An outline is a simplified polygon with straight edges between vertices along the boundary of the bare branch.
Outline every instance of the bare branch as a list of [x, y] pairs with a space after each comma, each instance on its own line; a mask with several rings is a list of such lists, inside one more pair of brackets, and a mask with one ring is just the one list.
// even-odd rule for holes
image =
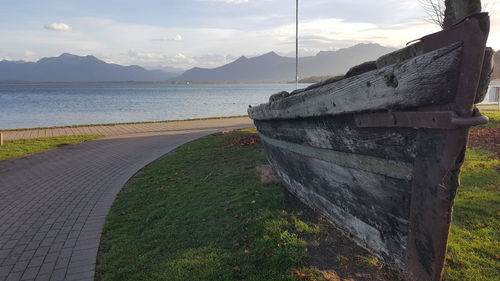
[[444, 28], [445, 6], [445, 0], [419, 0], [419, 2], [424, 10], [426, 12], [427, 16], [424, 20], [432, 24], [436, 24], [442, 28]]

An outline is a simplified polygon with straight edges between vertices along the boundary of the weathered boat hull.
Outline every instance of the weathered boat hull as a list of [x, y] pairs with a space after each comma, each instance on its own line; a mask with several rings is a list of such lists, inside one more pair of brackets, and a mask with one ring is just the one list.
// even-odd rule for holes
[[440, 280], [444, 264], [453, 203], [467, 141], [469, 126], [482, 123], [488, 120], [472, 110], [480, 80], [490, 20], [486, 14], [476, 14], [450, 29], [424, 37], [417, 44], [379, 59], [375, 70], [329, 84], [319, 85], [250, 109], [249, 114], [253, 119], [261, 137], [269, 160], [275, 170], [283, 179], [288, 189], [304, 202], [324, 215], [369, 250], [404, 270], [410, 280]]

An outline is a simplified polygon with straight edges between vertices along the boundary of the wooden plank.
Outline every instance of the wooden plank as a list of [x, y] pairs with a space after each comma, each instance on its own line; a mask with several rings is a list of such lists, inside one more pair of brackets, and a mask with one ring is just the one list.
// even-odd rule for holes
[[360, 244], [371, 249], [376, 254], [401, 266], [404, 262], [404, 253], [408, 232], [409, 205], [411, 186], [411, 181], [391, 178], [356, 169], [343, 167], [333, 163], [295, 153], [268, 143], [264, 142], [265, 149], [272, 166], [285, 182], [288, 189], [315, 209], [319, 211], [342, 229], [355, 236]]
[[297, 94], [271, 103], [249, 108], [248, 113], [252, 119], [257, 120], [299, 118], [378, 110], [395, 110], [429, 105], [444, 104], [452, 101], [456, 90], [457, 80], [458, 75], [457, 71], [460, 65], [462, 48], [459, 42], [446, 47], [442, 48], [411, 59], [403, 63], [389, 66], [314, 89]]
[[[461, 117], [471, 117], [473, 111], [475, 96], [478, 90], [480, 75], [485, 53], [485, 47], [489, 32], [490, 23], [487, 13], [481, 13], [472, 16], [464, 21], [463, 23], [452, 27], [448, 30], [426, 36], [421, 39], [422, 45], [424, 52], [437, 49], [447, 45], [451, 42], [456, 42], [458, 38], [462, 38], [463, 44], [463, 57], [458, 75], [457, 88], [455, 98], [452, 103], [432, 108], [435, 110], [451, 110]], [[465, 34], [467, 40], [464, 40]]]
[[411, 180], [413, 168], [412, 164], [404, 162], [385, 159], [371, 156], [349, 153], [341, 152], [329, 149], [324, 149], [312, 147], [270, 138], [262, 134], [260, 134], [262, 141], [275, 147], [277, 147], [305, 156], [333, 163], [343, 167], [353, 168], [398, 179], [402, 179]]
[[[406, 270], [411, 281], [436, 281], [441, 279], [445, 261], [449, 230], [450, 228], [453, 202], [459, 182], [459, 175], [465, 152], [469, 127], [465, 127], [453, 130], [419, 130], [417, 138], [418, 145], [415, 166], [411, 200], [410, 231], [408, 238]], [[478, 88], [489, 30], [489, 16], [483, 13], [471, 16], [460, 24], [452, 27], [448, 30], [427, 36], [421, 39], [423, 47], [426, 51], [442, 47], [460, 38], [463, 42], [463, 58], [459, 75], [458, 88], [455, 100], [451, 104], [435, 107], [434, 110], [452, 110], [460, 117], [471, 117], [474, 102]]]
[[414, 57], [419, 56], [424, 54], [423, 48], [421, 43], [417, 42], [406, 47], [395, 51], [385, 55], [377, 59], [376, 63], [378, 68], [384, 67], [398, 63], [401, 63]]
[[417, 130], [412, 129], [384, 128], [357, 128], [352, 115], [339, 115], [337, 116], [324, 116], [299, 119], [254, 121], [259, 131], [259, 132], [271, 138], [310, 146], [320, 148], [371, 156], [398, 161], [413, 163], [416, 155], [416, 138]]
[[418, 150], [419, 157], [416, 159], [414, 175], [418, 180], [413, 181], [411, 200], [411, 231], [408, 242], [407, 260], [411, 280], [440, 280], [445, 260], [448, 235], [451, 222], [453, 200], [459, 183], [459, 171], [464, 159], [467, 134], [468, 128], [448, 131], [440, 131], [427, 129], [419, 131], [418, 138], [419, 145]]

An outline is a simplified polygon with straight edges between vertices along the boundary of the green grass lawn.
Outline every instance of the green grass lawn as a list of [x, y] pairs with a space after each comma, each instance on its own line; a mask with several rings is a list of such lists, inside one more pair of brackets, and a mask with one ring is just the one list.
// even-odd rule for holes
[[4, 146], [0, 146], [0, 161], [8, 160], [43, 151], [70, 144], [77, 143], [94, 139], [100, 137], [99, 135], [77, 135], [75, 136], [64, 136], [54, 137], [40, 138], [30, 139], [10, 140], [5, 142]]
[[485, 110], [480, 112], [482, 113], [482, 114], [487, 116], [489, 119], [489, 123], [487, 124], [475, 127], [473, 128], [476, 129], [485, 128], [496, 127], [500, 126], [500, 110]]
[[466, 160], [461, 177], [461, 185], [458, 190], [456, 201], [454, 205], [453, 220], [450, 236], [445, 280], [468, 281], [483, 281], [500, 280], [500, 221], [499, 217], [500, 207], [500, 175], [499, 171], [500, 165], [500, 160], [497, 155], [486, 150], [469, 149], [466, 156]]
[[[461, 182], [454, 205], [453, 220], [449, 242], [447, 262], [447, 266], [444, 280], [454, 280], [481, 281], [500, 280], [500, 222], [499, 218], [500, 208], [500, 159], [498, 155], [488, 150], [474, 149], [468, 149], [465, 162], [461, 176]], [[489, 123], [481, 126], [473, 127], [472, 130], [500, 127], [500, 110], [486, 110], [481, 112], [490, 119]]]
[[[239, 137], [246, 132], [236, 132], [229, 134], [210, 136], [181, 147], [167, 157], [153, 163], [138, 173], [122, 190], [112, 208], [106, 223], [97, 263], [97, 275], [100, 280], [200, 280], [324, 280], [318, 271], [309, 266], [309, 248], [320, 246], [303, 237], [318, 236], [330, 230], [320, 224], [314, 224], [302, 218], [301, 214], [286, 211], [284, 189], [276, 185], [261, 185], [255, 167], [267, 163], [260, 144], [244, 147], [230, 147], [222, 145], [226, 139]], [[496, 154], [483, 150], [469, 148], [455, 205], [445, 276], [445, 280], [454, 281], [498, 280], [498, 273], [500, 269], [500, 225], [498, 217], [500, 200], [498, 191], [500, 179], [498, 172], [500, 160]], [[360, 257], [354, 250], [352, 255], [341, 253], [331, 262], [341, 271], [347, 261], [359, 261], [359, 268], [367, 266], [372, 267], [369, 271], [379, 270], [385, 265], [367, 253]], [[296, 269], [307, 276], [300, 279]], [[396, 276], [382, 280], [399, 280]]]
[[181, 147], [167, 157], [153, 163], [136, 175], [119, 195], [108, 217], [98, 259], [97, 272], [101, 280], [178, 280], [182, 281], [189, 280], [296, 280], [291, 270], [301, 264], [306, 256], [305, 243], [297, 237], [298, 232], [306, 233], [318, 231], [283, 211], [283, 189], [278, 185], [261, 185], [254, 167], [267, 162], [259, 145], [238, 148], [221, 145], [225, 138], [238, 136], [242, 132], [230, 135], [210, 136]]

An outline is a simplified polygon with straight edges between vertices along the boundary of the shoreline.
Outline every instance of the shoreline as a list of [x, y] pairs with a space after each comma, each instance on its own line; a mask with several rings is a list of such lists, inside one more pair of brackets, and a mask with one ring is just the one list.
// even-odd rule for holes
[[226, 119], [237, 118], [248, 117], [248, 115], [238, 115], [236, 116], [227, 116], [211, 117], [195, 118], [185, 119], [171, 120], [149, 121], [128, 122], [120, 123], [106, 123], [84, 124], [77, 125], [55, 126], [36, 127], [28, 128], [4, 129], [0, 129], [0, 132], [9, 132], [22, 131], [39, 130], [56, 129], [75, 128], [82, 127], [105, 126], [133, 125], [134, 124], [144, 124], [167, 123], [175, 122], [194, 121], [206, 120], [221, 119]]
[[[250, 82], [252, 81], [245, 82], [231, 81], [223, 82], [225, 81], [202, 82], [178, 81], [174, 82], [166, 81], [109, 81], [83, 82], [72, 82], [42, 81], [38, 82], [20, 81], [0, 81], [0, 86], [3, 85], [73, 85], [82, 84], [86, 85], [101, 84], [153, 84], [178, 85], [238, 85], [242, 85], [249, 84], [247, 85], [270, 84], [295, 84], [295, 81], [288, 81], [274, 82], [270, 81], [264, 82]], [[312, 84], [310, 83], [299, 83], [300, 84]]]

